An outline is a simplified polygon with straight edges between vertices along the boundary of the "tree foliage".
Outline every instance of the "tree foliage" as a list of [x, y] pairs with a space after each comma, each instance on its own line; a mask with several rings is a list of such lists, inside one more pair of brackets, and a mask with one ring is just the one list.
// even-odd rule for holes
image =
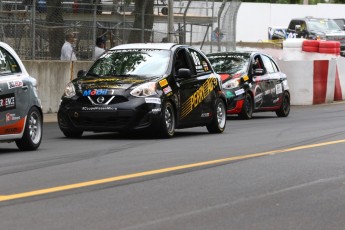
[[[154, 17], [153, 13], [154, 3], [155, 0], [135, 0], [135, 8], [134, 13], [133, 11], [135, 17], [133, 25], [133, 29], [130, 34], [128, 41], [128, 43], [143, 42], [149, 42], [151, 37], [151, 32], [153, 27]], [[145, 32], [143, 32], [144, 30], [145, 28]]]

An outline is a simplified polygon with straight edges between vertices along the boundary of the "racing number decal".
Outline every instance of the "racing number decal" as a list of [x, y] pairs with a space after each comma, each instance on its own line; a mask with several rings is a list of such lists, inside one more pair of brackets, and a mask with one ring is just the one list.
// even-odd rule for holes
[[200, 88], [194, 92], [192, 96], [187, 99], [182, 105], [181, 119], [185, 117], [196, 107], [210, 94], [218, 84], [218, 82], [217, 78], [208, 78]]

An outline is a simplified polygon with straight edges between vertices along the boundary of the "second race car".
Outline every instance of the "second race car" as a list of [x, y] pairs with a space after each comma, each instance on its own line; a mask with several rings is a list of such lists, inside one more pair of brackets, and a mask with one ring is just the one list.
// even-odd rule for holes
[[274, 111], [280, 117], [287, 117], [290, 112], [290, 93], [286, 74], [281, 71], [276, 62], [271, 56], [255, 51], [238, 51], [236, 52], [223, 52], [208, 54], [207, 56], [211, 63], [215, 71], [221, 75], [223, 86], [227, 99], [228, 108], [227, 109], [227, 114], [238, 114], [241, 119], [252, 119], [253, 112]]

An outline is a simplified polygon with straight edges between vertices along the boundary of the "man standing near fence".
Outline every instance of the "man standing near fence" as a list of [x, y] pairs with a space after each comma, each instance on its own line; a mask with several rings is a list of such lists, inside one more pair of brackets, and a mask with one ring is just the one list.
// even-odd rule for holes
[[74, 47], [73, 46], [75, 42], [75, 35], [72, 33], [67, 33], [65, 36], [65, 42], [62, 47], [61, 50], [61, 60], [70, 61], [76, 61], [77, 59], [76, 55], [74, 51]]
[[94, 52], [94, 60], [96, 60], [100, 55], [104, 53], [105, 49], [106, 41], [105, 37], [101, 36], [96, 39], [96, 44]]

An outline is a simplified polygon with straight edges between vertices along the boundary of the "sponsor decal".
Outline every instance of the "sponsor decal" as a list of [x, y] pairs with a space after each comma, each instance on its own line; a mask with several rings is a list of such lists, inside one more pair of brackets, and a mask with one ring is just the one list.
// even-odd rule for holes
[[23, 86], [23, 82], [20, 80], [13, 80], [15, 81], [11, 81], [7, 82], [8, 86], [8, 89], [16, 88], [17, 87], [21, 87]]
[[167, 85], [168, 85], [168, 83], [167, 79], [164, 79], [160, 81], [159, 82], [160, 87], [162, 87], [162, 88]]
[[89, 83], [106, 82], [118, 82], [122, 84], [143, 83], [142, 82], [146, 81], [145, 80], [134, 78], [118, 78], [114, 77], [116, 78], [99, 78], [91, 80], [85, 80], [78, 82], [81, 83]]
[[7, 113], [6, 116], [6, 122], [15, 121], [16, 120], [20, 120], [20, 116], [16, 116], [16, 114], [12, 113]]
[[231, 98], [235, 96], [232, 92], [228, 91], [226, 93], [226, 97], [229, 98]]
[[106, 89], [94, 89], [92, 90], [84, 90], [83, 92], [83, 96], [96, 96], [103, 95], [107, 95], [108, 90]]
[[14, 127], [10, 128], [6, 128], [4, 132], [6, 134], [11, 134], [18, 133], [18, 128], [17, 127]]
[[203, 61], [202, 64], [205, 72], [209, 70], [209, 69], [208, 65], [206, 61]]
[[280, 83], [276, 85], [275, 88], [277, 94], [281, 94], [282, 92], [282, 83], [281, 85]]
[[145, 102], [147, 103], [160, 104], [161, 104], [161, 99], [159, 98], [145, 98]]
[[240, 90], [236, 90], [235, 93], [236, 96], [240, 95], [245, 93], [244, 89], [238, 89]]
[[200, 88], [195, 91], [182, 105], [181, 119], [182, 118], [184, 118], [195, 108], [213, 91], [218, 84], [218, 82], [217, 78], [213, 77], [211, 77], [206, 80], [203, 85], [199, 87]]
[[126, 88], [130, 86], [130, 84], [124, 84], [126, 85], [118, 84], [86, 84], [88, 85], [83, 85], [83, 88], [86, 89], [96, 89], [94, 88], [103, 89], [117, 89]]
[[0, 96], [0, 111], [4, 111], [12, 109], [15, 109], [16, 107], [16, 99], [14, 93], [10, 93], [12, 94], [8, 94]]
[[160, 112], [161, 110], [161, 108], [155, 108], [151, 110], [152, 112], [152, 113], [156, 114]]
[[22, 132], [24, 127], [25, 127], [25, 118], [23, 118], [18, 121], [12, 124], [1, 126], [0, 127], [0, 135], [9, 134], [21, 133]]
[[201, 117], [210, 117], [210, 113], [203, 113], [202, 112]]
[[260, 93], [256, 95], [255, 98], [255, 102], [261, 102], [263, 99], [263, 95], [264, 94]]
[[279, 98], [278, 98], [274, 100], [273, 101], [274, 104], [278, 102], [279, 100]]
[[244, 81], [248, 81], [249, 79], [249, 78], [246, 74], [243, 78]]
[[172, 92], [172, 90], [170, 86], [168, 86], [164, 88], [163, 87], [163, 92], [166, 94], [170, 94], [168, 93]]
[[101, 111], [108, 110], [115, 111], [118, 109], [116, 108], [115, 108], [108, 106], [106, 107], [82, 107], [82, 110], [85, 111]]

